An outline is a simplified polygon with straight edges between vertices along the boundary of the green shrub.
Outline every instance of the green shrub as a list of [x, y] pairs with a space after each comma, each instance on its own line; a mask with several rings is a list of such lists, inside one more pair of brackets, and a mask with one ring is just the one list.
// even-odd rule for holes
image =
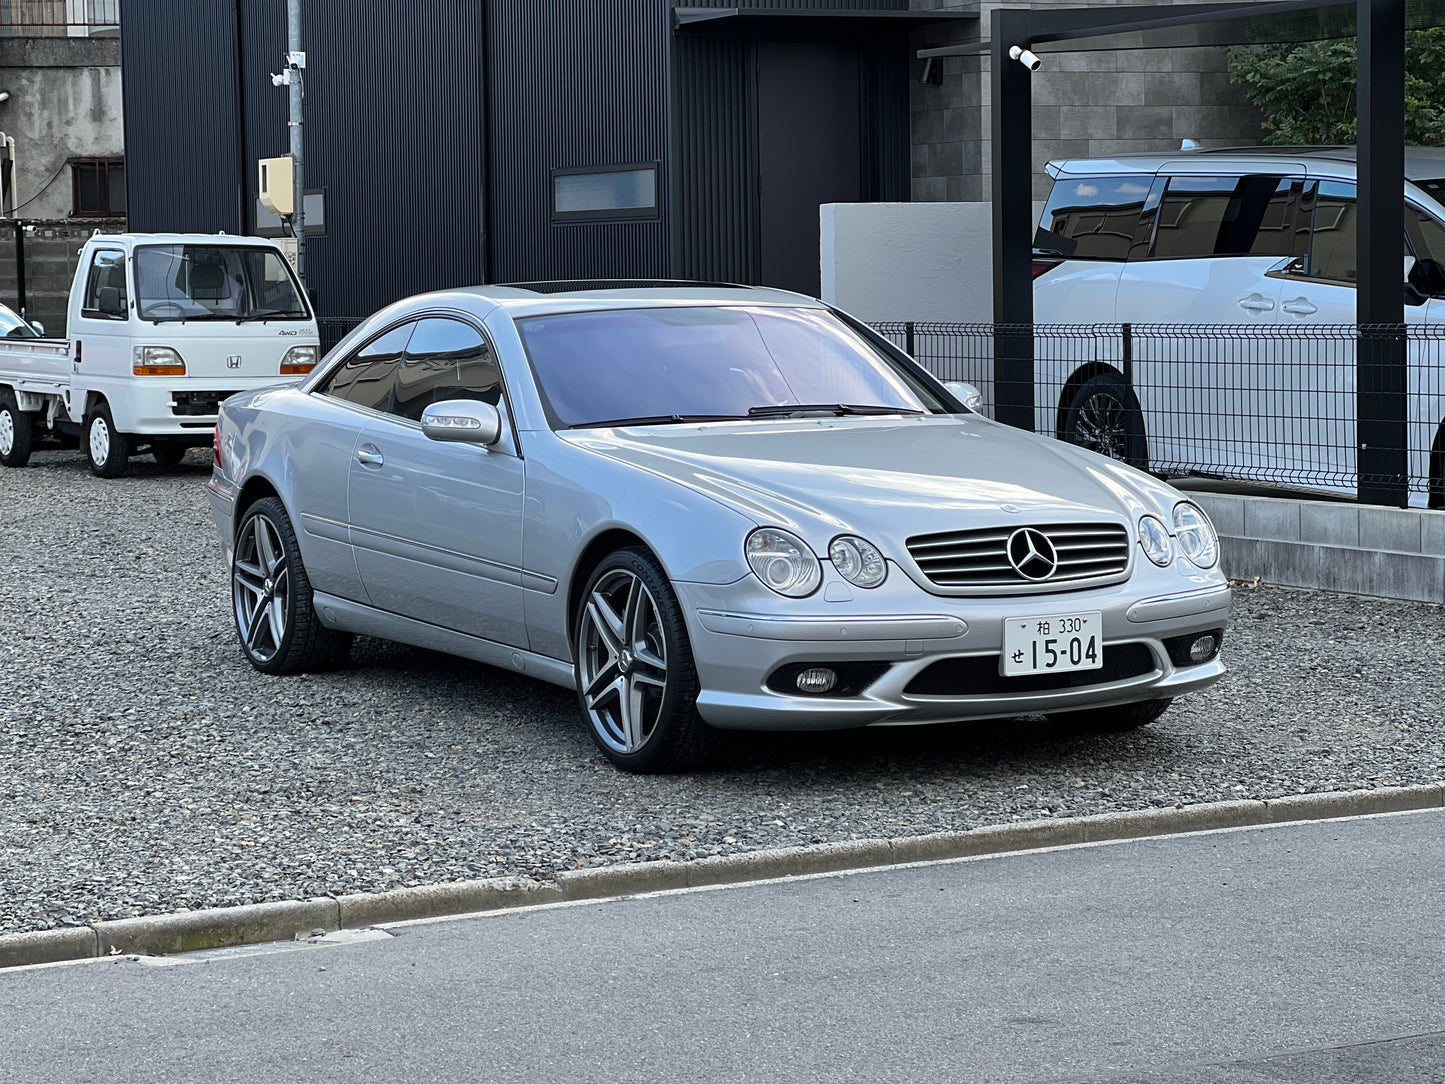
[[[1264, 110], [1265, 142], [1283, 145], [1350, 144], [1356, 143], [1356, 39], [1352, 37], [1326, 41], [1234, 47], [1227, 52], [1231, 79], [1242, 87], [1249, 100]], [[1411, 31], [1406, 34], [1405, 141], [1408, 145], [1445, 146], [1445, 27]]]

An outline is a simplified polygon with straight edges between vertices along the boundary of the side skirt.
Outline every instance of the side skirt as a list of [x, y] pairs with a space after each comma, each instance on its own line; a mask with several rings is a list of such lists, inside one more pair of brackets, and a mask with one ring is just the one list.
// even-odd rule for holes
[[522, 673], [570, 689], [576, 688], [572, 664], [517, 648], [461, 633], [336, 597], [316, 592], [313, 602], [323, 624], [329, 628], [398, 642], [467, 658], [493, 666]]

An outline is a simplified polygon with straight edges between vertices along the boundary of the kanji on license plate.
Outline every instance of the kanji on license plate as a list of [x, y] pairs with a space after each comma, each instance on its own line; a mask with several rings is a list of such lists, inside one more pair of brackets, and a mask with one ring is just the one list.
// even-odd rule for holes
[[1004, 623], [1003, 648], [1001, 655], [1001, 674], [1012, 676], [1097, 669], [1101, 667], [1103, 654], [1101, 611], [1006, 619]]

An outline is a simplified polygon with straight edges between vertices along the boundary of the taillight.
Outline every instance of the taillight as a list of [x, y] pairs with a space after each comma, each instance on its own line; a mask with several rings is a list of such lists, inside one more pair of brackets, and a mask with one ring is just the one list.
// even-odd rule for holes
[[1037, 279], [1043, 274], [1062, 263], [1062, 259], [1041, 258], [1035, 257], [1032, 261], [1032, 278]]
[[218, 420], [213, 433], [213, 465], [218, 470], [222, 468], [221, 451], [221, 425]]

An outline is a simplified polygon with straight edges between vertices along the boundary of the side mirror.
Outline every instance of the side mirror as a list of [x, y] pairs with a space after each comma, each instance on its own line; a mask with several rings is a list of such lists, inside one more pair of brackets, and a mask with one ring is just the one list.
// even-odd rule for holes
[[442, 442], [477, 444], [491, 447], [501, 436], [501, 416], [496, 406], [477, 400], [448, 400], [425, 407], [420, 421], [424, 434], [430, 439]]
[[45, 334], [45, 327], [40, 321], [34, 320], [30, 320], [29, 323], [36, 333], [37, 336], [43, 337]]
[[113, 317], [126, 317], [126, 308], [118, 287], [108, 286], [100, 288], [98, 295], [98, 307], [103, 314]]
[[971, 411], [982, 413], [984, 402], [982, 392], [976, 386], [969, 383], [958, 381], [946, 381], [943, 386], [967, 407]]
[[1419, 259], [1407, 258], [1407, 284], [1427, 297], [1445, 295], [1445, 264], [1433, 259]]

